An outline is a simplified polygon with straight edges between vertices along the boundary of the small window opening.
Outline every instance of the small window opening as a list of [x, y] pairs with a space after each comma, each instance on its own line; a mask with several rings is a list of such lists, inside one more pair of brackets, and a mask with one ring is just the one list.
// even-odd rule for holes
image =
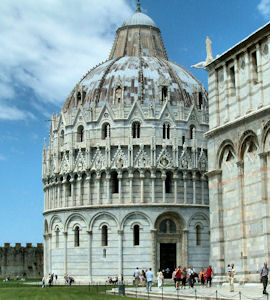
[[252, 65], [253, 69], [254, 81], [257, 81], [258, 79], [258, 71], [257, 60], [257, 56], [256, 51], [255, 51], [251, 53]]
[[70, 197], [71, 196], [71, 192], [72, 188], [71, 189], [71, 184], [70, 181], [67, 185], [67, 196]]
[[165, 187], [165, 192], [168, 193], [172, 193], [172, 176], [170, 172], [168, 172], [167, 174], [166, 172]]
[[83, 142], [84, 140], [84, 128], [81, 124], [78, 128], [77, 133], [77, 142]]
[[118, 194], [119, 192], [119, 181], [117, 171], [116, 173], [115, 171], [111, 173], [112, 190], [113, 195], [114, 193]]
[[132, 127], [132, 137], [135, 138], [140, 138], [140, 123], [138, 122], [133, 122]]
[[201, 245], [201, 227], [202, 226], [198, 225], [196, 227], [196, 244], [197, 246]]
[[77, 95], [77, 105], [79, 106], [81, 103], [82, 97], [81, 96], [81, 92], [78, 92]]
[[163, 124], [163, 139], [170, 139], [170, 125], [168, 124]]
[[168, 234], [175, 234], [176, 232], [176, 226], [174, 222], [175, 221], [173, 221], [169, 219], [164, 219], [160, 224], [159, 228], [159, 232], [161, 233]]
[[229, 68], [229, 72], [231, 87], [233, 89], [235, 89], [235, 70], [234, 66], [233, 66]]
[[79, 247], [80, 245], [80, 238], [79, 234], [80, 236], [79, 231], [80, 231], [79, 226], [76, 226], [74, 232], [74, 245], [75, 247]]
[[109, 123], [105, 123], [103, 126], [102, 133], [102, 138], [105, 139], [109, 137], [110, 137], [110, 125]]
[[115, 101], [113, 102], [117, 103], [121, 103], [122, 95], [122, 89], [119, 85], [115, 91]]
[[165, 85], [163, 88], [162, 86], [162, 96], [161, 101], [163, 102], [167, 100], [168, 93], [168, 89]]
[[199, 109], [202, 109], [203, 100], [202, 96], [202, 92], [199, 92], [199, 101], [198, 99], [199, 103], [198, 102], [199, 105]]
[[140, 243], [140, 229], [139, 225], [135, 225], [133, 228], [133, 242], [134, 246], [138, 246]]
[[185, 141], [185, 136], [182, 136], [182, 145], [184, 145]]
[[55, 248], [59, 248], [59, 231], [60, 231], [58, 227], [55, 232]]
[[106, 258], [106, 249], [103, 249], [103, 258]]
[[64, 130], [62, 130], [60, 134], [60, 146], [63, 146], [64, 144]]
[[102, 234], [101, 232], [102, 236], [102, 246], [108, 246], [108, 227], [105, 225], [103, 225], [102, 228]]
[[193, 139], [194, 137], [195, 126], [193, 125], [191, 125], [190, 128], [190, 139]]

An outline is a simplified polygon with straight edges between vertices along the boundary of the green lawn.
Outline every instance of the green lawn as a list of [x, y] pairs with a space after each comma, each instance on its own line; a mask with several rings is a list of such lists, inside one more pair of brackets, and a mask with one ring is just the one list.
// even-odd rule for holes
[[54, 286], [50, 288], [48, 287], [42, 289], [41, 287], [31, 286], [26, 285], [20, 282], [11, 281], [7, 283], [0, 282], [0, 300], [14, 300], [18, 299], [37, 300], [73, 300], [77, 299], [81, 300], [85, 299], [92, 300], [96, 299], [105, 300], [120, 300], [130, 300], [135, 298], [124, 297], [116, 295], [105, 295], [105, 286], [99, 286], [97, 291], [97, 287], [91, 287], [90, 292], [88, 286]]

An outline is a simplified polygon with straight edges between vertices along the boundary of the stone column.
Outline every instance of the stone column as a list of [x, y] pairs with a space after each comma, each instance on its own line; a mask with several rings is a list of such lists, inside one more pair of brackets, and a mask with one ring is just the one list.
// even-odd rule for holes
[[183, 176], [184, 190], [184, 204], [187, 204], [187, 173], [188, 172], [184, 171]]
[[262, 64], [261, 46], [258, 42], [256, 45], [256, 48], [257, 61], [258, 75], [258, 82], [260, 86], [260, 97], [259, 95], [258, 99], [262, 99], [261, 100], [258, 105], [258, 109], [262, 107], [264, 104], [264, 94], [263, 81]]
[[182, 265], [187, 266], [188, 264], [188, 230], [186, 227], [184, 230], [183, 228], [182, 235], [182, 262], [181, 260]]
[[140, 200], [141, 198], [140, 202], [143, 203], [144, 203], [144, 171], [140, 171], [140, 178], [141, 182], [140, 180], [141, 185], [140, 192], [141, 195]]
[[91, 174], [88, 170], [86, 179], [87, 189], [88, 201], [88, 205], [91, 205]]
[[63, 232], [64, 238], [64, 274], [65, 276], [68, 272], [67, 267], [67, 234], [68, 234], [67, 232]]
[[152, 187], [151, 185], [152, 195], [152, 203], [155, 203], [155, 183], [156, 175], [154, 170], [151, 170], [151, 183]]
[[196, 204], [196, 181], [197, 179], [196, 172], [193, 172], [192, 180], [193, 184], [193, 204]]
[[118, 230], [119, 240], [119, 271], [120, 281], [123, 277], [123, 230]]
[[70, 180], [71, 188], [71, 200], [72, 206], [75, 206], [76, 204], [76, 197], [74, 191], [75, 190], [74, 187], [75, 182], [74, 177], [73, 175]]
[[270, 251], [269, 247], [270, 243], [270, 239], [269, 235], [270, 229], [270, 206], [268, 196], [268, 190], [267, 186], [268, 182], [267, 180], [268, 164], [268, 160], [267, 153], [264, 152], [259, 154], [260, 158], [260, 167], [261, 183], [261, 187], [262, 209], [262, 226], [264, 238], [264, 257], [265, 261], [270, 261]]
[[215, 98], [216, 110], [215, 108], [216, 114], [216, 126], [219, 126], [220, 124], [220, 118], [219, 101], [219, 95], [218, 78], [218, 73], [219, 72], [215, 71]]
[[78, 174], [77, 183], [77, 190], [78, 196], [77, 194], [78, 201], [77, 205], [81, 206], [82, 204], [82, 174], [80, 173]]
[[157, 272], [156, 258], [157, 248], [157, 239], [156, 237], [157, 231], [156, 229], [152, 229], [151, 232], [151, 248], [152, 252], [151, 259], [153, 273], [156, 274]]
[[63, 200], [63, 206], [66, 207], [67, 207], [67, 196], [66, 189], [67, 183], [66, 176], [64, 176], [63, 179], [62, 183], [63, 187], [63, 196], [62, 194]]
[[223, 123], [225, 123], [229, 121], [229, 99], [230, 93], [229, 93], [230, 91], [228, 81], [228, 72], [226, 64], [224, 64], [223, 67], [224, 76], [225, 92], [225, 97], [224, 102], [225, 100], [226, 117], [224, 121], [223, 119]]
[[238, 195], [240, 203], [240, 210], [241, 218], [240, 216], [241, 222], [240, 226], [241, 230], [241, 258], [242, 264], [243, 280], [245, 280], [245, 277], [247, 273], [247, 256], [246, 235], [246, 224], [245, 226], [246, 220], [245, 204], [244, 187], [244, 163], [243, 161], [239, 161], [237, 162], [238, 172], [238, 176], [239, 180], [238, 189], [239, 194]]
[[216, 270], [216, 277], [215, 275], [217, 281], [224, 281], [225, 272], [224, 249], [224, 236], [223, 215], [222, 182], [222, 170], [214, 170], [205, 174], [209, 177], [210, 195], [210, 203], [209, 207], [210, 211], [210, 232], [211, 230], [210, 241], [211, 248], [210, 255], [210, 263], [215, 266]]
[[176, 171], [173, 176], [174, 184], [174, 202], [176, 205], [177, 201], [177, 185], [178, 175]]
[[88, 235], [88, 248], [89, 246], [88, 253], [88, 269], [89, 281], [92, 282], [92, 231], [87, 231]]
[[44, 274], [43, 272], [44, 276], [46, 276], [48, 275], [48, 267], [47, 269], [48, 261], [48, 252], [47, 254], [48, 250], [47, 239], [47, 234], [45, 234], [43, 235], [44, 239], [44, 243], [43, 258], [44, 269], [43, 267]]
[[101, 177], [100, 173], [97, 173], [96, 179], [97, 187], [97, 204], [103, 204], [101, 203], [100, 190], [100, 183]]
[[49, 252], [48, 250], [49, 254], [49, 268], [48, 272], [51, 273], [52, 273], [52, 234], [50, 233], [47, 234], [48, 240], [48, 248]]
[[165, 188], [166, 180], [166, 173], [164, 172], [163, 171], [161, 176], [162, 182], [162, 194], [163, 198], [161, 199], [163, 199], [163, 203], [166, 203], [166, 186]]
[[118, 184], [119, 200], [119, 204], [122, 204], [122, 172], [120, 169], [117, 173], [119, 174], [117, 176], [118, 180]]
[[250, 54], [248, 50], [246, 50], [246, 55], [245, 53], [247, 60], [248, 64], [247, 68], [248, 66], [248, 96], [247, 96], [249, 103], [247, 106], [247, 110], [246, 113], [250, 113], [248, 112], [252, 111], [252, 87], [253, 81], [252, 74], [253, 74], [251, 66], [251, 61]]
[[107, 203], [110, 204], [111, 204], [111, 198], [110, 185], [111, 175], [109, 170], [107, 170], [106, 173], [106, 187], [107, 199]]
[[57, 206], [58, 208], [61, 207], [60, 202], [61, 186], [61, 183], [59, 180], [57, 188], [58, 189], [57, 196]]
[[130, 196], [129, 194], [130, 199], [130, 203], [133, 203], [133, 174], [132, 170], [129, 170], [129, 183], [130, 189], [129, 187], [130, 191]]
[[206, 178], [204, 174], [201, 176], [201, 201], [203, 205], [207, 204], [205, 202], [205, 194], [204, 196], [205, 190], [205, 184]]
[[239, 66], [239, 62], [236, 56], [234, 58], [235, 75], [235, 88], [236, 98], [238, 109], [237, 113], [236, 118], [240, 117], [241, 113], [241, 110], [240, 95], [239, 91], [240, 87], [240, 74], [239, 76], [240, 71]]

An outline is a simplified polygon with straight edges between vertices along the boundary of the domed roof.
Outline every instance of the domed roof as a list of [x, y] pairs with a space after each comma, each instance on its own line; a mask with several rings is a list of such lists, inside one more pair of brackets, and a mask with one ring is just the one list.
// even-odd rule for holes
[[148, 26], [157, 27], [155, 23], [150, 17], [145, 14], [140, 12], [137, 12], [134, 14], [128, 19], [124, 22], [122, 26], [127, 26], [140, 25], [144, 25]]

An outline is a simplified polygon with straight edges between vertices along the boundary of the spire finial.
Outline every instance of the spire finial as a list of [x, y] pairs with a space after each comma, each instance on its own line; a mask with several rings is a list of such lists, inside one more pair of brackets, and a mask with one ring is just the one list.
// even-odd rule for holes
[[137, 0], [137, 12], [141, 12], [141, 7], [140, 0]]

